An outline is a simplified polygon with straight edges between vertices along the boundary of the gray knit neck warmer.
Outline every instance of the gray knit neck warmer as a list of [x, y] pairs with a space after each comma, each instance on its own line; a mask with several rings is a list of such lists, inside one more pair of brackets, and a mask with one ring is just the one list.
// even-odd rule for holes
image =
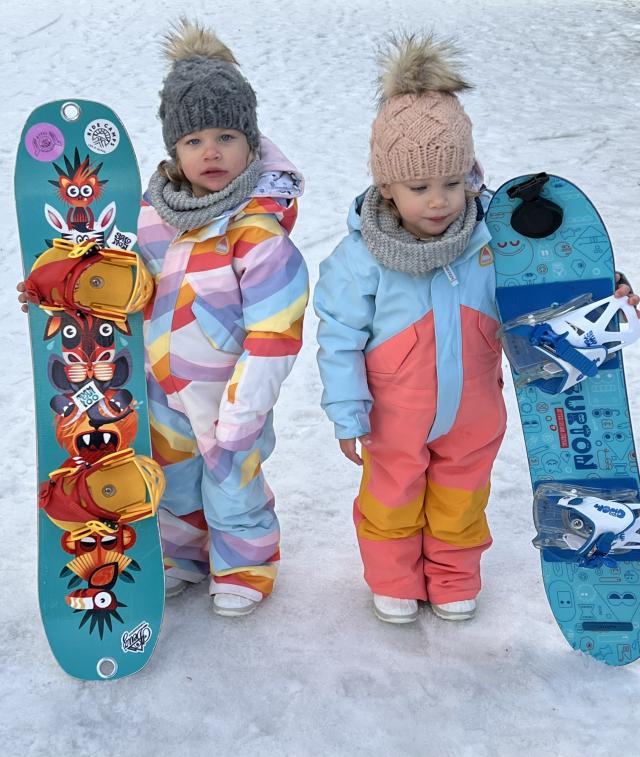
[[232, 209], [248, 198], [256, 186], [263, 169], [263, 163], [257, 158], [235, 179], [222, 190], [208, 194], [203, 197], [194, 197], [191, 187], [187, 184], [176, 185], [157, 171], [152, 175], [149, 185], [151, 203], [162, 219], [182, 232], [200, 228]]
[[448, 264], [461, 255], [468, 243], [477, 221], [477, 210], [474, 198], [468, 198], [465, 210], [447, 229], [441, 236], [422, 240], [418, 239], [400, 225], [400, 221], [383, 200], [378, 187], [372, 186], [367, 190], [361, 210], [361, 233], [367, 247], [374, 257], [387, 268], [417, 276], [425, 276], [435, 269]]

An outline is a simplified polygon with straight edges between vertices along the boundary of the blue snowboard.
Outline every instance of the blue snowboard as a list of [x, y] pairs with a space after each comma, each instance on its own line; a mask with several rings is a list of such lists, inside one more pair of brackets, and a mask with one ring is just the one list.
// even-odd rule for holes
[[[83, 516], [74, 502], [48, 503], [42, 495], [49, 485], [49, 474], [61, 468], [91, 472], [108, 456], [129, 455], [154, 470], [150, 452], [141, 313], [135, 313], [120, 323], [70, 310], [47, 311], [30, 304], [29, 321], [35, 394], [38, 482], [41, 488], [38, 515], [38, 584], [41, 619], [54, 656], [66, 673], [83, 680], [116, 679], [139, 671], [149, 659], [158, 638], [164, 607], [163, 566], [157, 519], [143, 493], [137, 508], [108, 517]], [[71, 245], [94, 239], [100, 248], [134, 251], [140, 198], [140, 181], [135, 156], [129, 138], [115, 113], [99, 103], [78, 100], [52, 102], [37, 108], [26, 121], [19, 145], [15, 173], [15, 196], [25, 279], [40, 255], [52, 245], [52, 240], [65, 239]], [[105, 513], [121, 493], [99, 473]], [[154, 486], [161, 487], [161, 477], [156, 475]]]
[[[573, 183], [551, 175], [539, 190], [538, 208], [526, 207], [525, 188], [538, 177], [522, 176], [503, 184], [493, 197], [486, 217], [496, 271], [498, 311], [503, 324], [523, 315], [567, 302], [583, 295], [591, 295], [594, 302], [611, 295], [614, 290], [614, 263], [610, 240], [601, 218], [587, 197]], [[518, 372], [512, 368], [533, 490], [550, 483], [591, 488], [607, 493], [631, 492], [630, 502], [637, 503], [640, 484], [621, 355], [617, 352], [590, 376], [559, 394], [541, 390], [542, 382], [533, 382], [517, 387]], [[571, 558], [571, 552], [541, 547], [541, 564], [545, 590], [553, 614], [569, 645], [611, 665], [623, 665], [640, 658], [640, 550], [634, 549], [610, 559], [587, 562]]]

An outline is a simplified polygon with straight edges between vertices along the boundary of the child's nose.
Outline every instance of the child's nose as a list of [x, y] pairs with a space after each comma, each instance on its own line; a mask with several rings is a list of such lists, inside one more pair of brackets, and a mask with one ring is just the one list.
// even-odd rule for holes
[[205, 158], [209, 158], [214, 159], [220, 157], [220, 151], [217, 146], [213, 143], [206, 145], [205, 152]]

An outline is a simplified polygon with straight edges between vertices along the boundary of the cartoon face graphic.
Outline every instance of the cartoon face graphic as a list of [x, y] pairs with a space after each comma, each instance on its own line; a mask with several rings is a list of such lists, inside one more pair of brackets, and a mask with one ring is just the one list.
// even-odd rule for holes
[[96, 166], [89, 163], [89, 156], [81, 161], [77, 147], [74, 153], [74, 160], [72, 164], [64, 155], [65, 169], [53, 163], [59, 179], [48, 181], [59, 189], [59, 198], [66, 204], [76, 208], [85, 208], [100, 198], [102, 194], [102, 187], [107, 180], [100, 180], [98, 176], [102, 163]]
[[550, 603], [554, 609], [554, 614], [558, 621], [563, 622], [571, 621], [575, 616], [576, 612], [574, 596], [570, 585], [563, 581], [555, 581], [549, 585], [547, 590]]
[[547, 474], [554, 475], [559, 473], [560, 469], [560, 459], [556, 454], [552, 453], [547, 453], [542, 456], [541, 462], [544, 469]]

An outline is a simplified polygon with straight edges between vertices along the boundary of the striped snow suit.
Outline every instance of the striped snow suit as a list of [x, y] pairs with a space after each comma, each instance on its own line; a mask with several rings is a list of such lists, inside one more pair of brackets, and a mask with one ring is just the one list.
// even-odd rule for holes
[[[279, 560], [279, 528], [271, 492], [262, 473], [262, 464], [273, 450], [272, 407], [301, 347], [303, 314], [308, 297], [308, 274], [302, 257], [288, 236], [298, 214], [295, 193], [287, 189], [287, 197], [265, 194], [265, 185], [274, 187], [274, 165], [257, 190], [244, 204], [203, 228], [179, 235], [162, 221], [152, 206], [143, 201], [139, 222], [139, 247], [156, 280], [156, 294], [145, 321], [153, 456], [164, 466], [168, 488], [161, 502], [160, 521], [166, 567], [172, 576], [196, 582], [210, 573], [210, 593], [227, 592], [258, 600], [271, 592]], [[294, 187], [302, 193], [301, 179]]]

